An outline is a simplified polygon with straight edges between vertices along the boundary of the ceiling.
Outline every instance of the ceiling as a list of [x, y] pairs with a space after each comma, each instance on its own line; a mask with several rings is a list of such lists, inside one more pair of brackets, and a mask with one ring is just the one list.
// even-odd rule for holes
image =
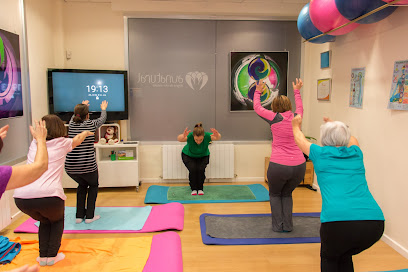
[[310, 0], [63, 0], [66, 2], [72, 4], [86, 3], [101, 4], [110, 4], [113, 11], [122, 13], [127, 16], [132, 16], [141, 17], [145, 16], [166, 17], [176, 17], [181, 16], [195, 18], [193, 17], [202, 18], [223, 19], [238, 18], [278, 20], [296, 20], [301, 9]]

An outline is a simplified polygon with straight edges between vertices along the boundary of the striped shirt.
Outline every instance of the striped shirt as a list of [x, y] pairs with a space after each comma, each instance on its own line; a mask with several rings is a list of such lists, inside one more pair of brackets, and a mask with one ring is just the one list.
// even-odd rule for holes
[[[83, 142], [78, 146], [73, 149], [72, 152], [68, 153], [66, 157], [65, 168], [66, 172], [72, 174], [79, 174], [90, 173], [98, 170], [97, 163], [96, 163], [94, 147], [95, 137], [94, 135], [90, 136], [87, 136]], [[90, 131], [95, 133], [96, 129], [100, 127], [106, 121], [107, 115], [105, 109], [101, 114], [100, 118], [93, 120], [86, 120], [81, 123], [75, 123], [72, 117], [69, 123], [68, 137], [73, 138], [77, 135], [84, 131]]]

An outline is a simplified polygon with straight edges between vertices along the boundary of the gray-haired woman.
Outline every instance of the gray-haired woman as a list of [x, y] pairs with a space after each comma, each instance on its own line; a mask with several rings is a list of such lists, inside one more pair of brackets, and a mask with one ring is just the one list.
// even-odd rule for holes
[[384, 217], [380, 208], [369, 191], [366, 179], [362, 152], [356, 138], [352, 136], [348, 127], [344, 123], [324, 118], [325, 123], [321, 127], [321, 146], [308, 142], [300, 129], [302, 118], [298, 115], [292, 121], [293, 131], [296, 144], [313, 162], [322, 197], [321, 227], [320, 231], [321, 241], [321, 271], [328, 272], [342, 271], [343, 272], [354, 271], [352, 257], [370, 247], [380, 239], [384, 231]]

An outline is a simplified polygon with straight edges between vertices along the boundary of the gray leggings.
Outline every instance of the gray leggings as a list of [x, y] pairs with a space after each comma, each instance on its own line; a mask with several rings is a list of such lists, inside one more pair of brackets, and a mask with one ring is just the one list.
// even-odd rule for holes
[[306, 167], [306, 162], [296, 166], [287, 166], [271, 162], [270, 161], [267, 174], [269, 189], [270, 203], [272, 214], [272, 228], [274, 232], [293, 231], [293, 224], [292, 215], [293, 205], [292, 192], [300, 183], [304, 178]]

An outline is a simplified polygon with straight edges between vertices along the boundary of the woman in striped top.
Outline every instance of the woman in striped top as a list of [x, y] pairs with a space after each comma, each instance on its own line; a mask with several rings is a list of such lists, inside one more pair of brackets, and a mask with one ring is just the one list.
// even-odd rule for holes
[[[95, 205], [98, 192], [98, 169], [95, 157], [94, 146], [95, 136], [88, 136], [83, 143], [67, 154], [65, 165], [65, 170], [70, 177], [78, 183], [77, 194], [77, 200], [76, 223], [81, 223], [85, 217], [85, 223], [90, 223], [100, 218], [100, 216], [94, 214], [95, 210]], [[72, 138], [83, 131], [89, 131], [94, 132], [105, 122], [107, 117], [106, 110], [108, 103], [106, 100], [101, 103], [101, 116], [97, 119], [93, 120], [89, 120], [89, 101], [87, 100], [75, 106], [74, 113], [69, 123], [68, 137]]]

